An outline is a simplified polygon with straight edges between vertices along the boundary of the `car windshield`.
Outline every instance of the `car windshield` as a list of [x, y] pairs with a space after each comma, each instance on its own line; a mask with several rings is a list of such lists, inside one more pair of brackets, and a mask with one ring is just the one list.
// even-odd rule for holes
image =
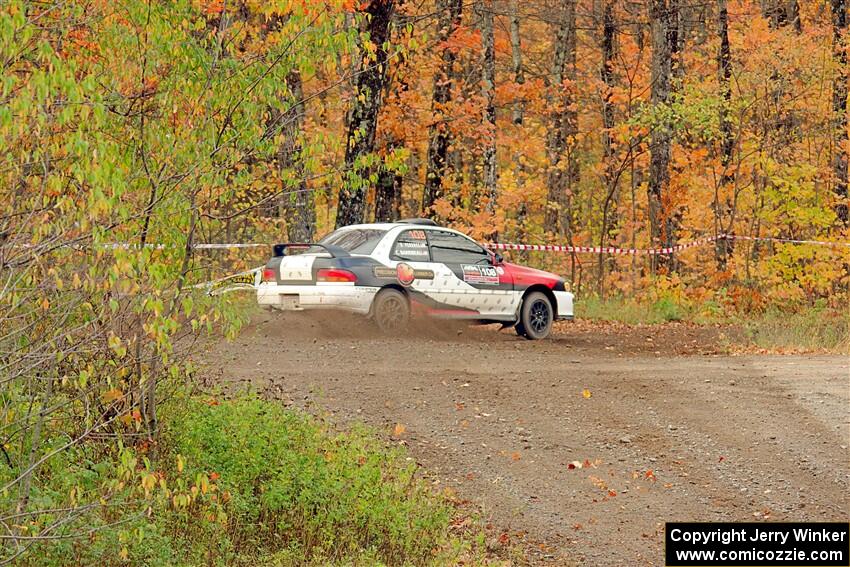
[[[363, 229], [343, 228], [330, 233], [319, 241], [320, 244], [336, 246], [352, 254], [369, 254], [374, 250], [378, 243], [387, 232], [385, 229]], [[315, 253], [324, 251], [317, 247], [312, 247], [308, 252]]]

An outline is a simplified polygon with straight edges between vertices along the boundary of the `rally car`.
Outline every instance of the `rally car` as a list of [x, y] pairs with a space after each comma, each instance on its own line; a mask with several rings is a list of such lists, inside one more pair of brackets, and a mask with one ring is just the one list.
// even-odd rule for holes
[[352, 225], [334, 231], [316, 243], [278, 244], [263, 271], [257, 294], [258, 304], [282, 310], [339, 309], [369, 316], [383, 332], [396, 333], [404, 329], [412, 315], [422, 314], [440, 318], [466, 319], [515, 327], [519, 335], [533, 340], [548, 337], [555, 319], [571, 319], [573, 315], [573, 294], [566, 290], [564, 279], [554, 274], [505, 262], [499, 254], [492, 252], [458, 231], [443, 227], [428, 219], [410, 219], [398, 222]]

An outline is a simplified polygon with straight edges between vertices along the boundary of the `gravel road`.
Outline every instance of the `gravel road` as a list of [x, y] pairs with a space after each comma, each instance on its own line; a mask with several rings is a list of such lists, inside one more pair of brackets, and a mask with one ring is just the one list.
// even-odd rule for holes
[[[360, 420], [385, 433], [389, 441], [406, 443], [413, 457], [437, 481], [476, 503], [499, 531], [545, 543], [534, 562], [597, 566], [662, 564], [664, 521], [847, 520], [850, 501], [850, 361], [847, 356], [730, 356], [717, 354], [722, 331], [682, 325], [630, 329], [560, 324], [553, 340], [529, 342], [497, 327], [421, 329], [404, 338], [384, 338], [350, 317], [263, 314], [234, 342], [216, 348], [204, 379], [236, 386], [246, 385], [286, 404], [329, 413], [342, 424]], [[399, 439], [391, 436], [397, 423], [406, 430]]]

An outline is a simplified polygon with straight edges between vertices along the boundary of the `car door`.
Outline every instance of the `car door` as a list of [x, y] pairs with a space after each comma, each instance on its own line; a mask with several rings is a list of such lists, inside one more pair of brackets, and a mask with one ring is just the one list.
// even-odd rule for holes
[[514, 319], [518, 306], [518, 302], [509, 273], [494, 263], [492, 255], [480, 245], [464, 235], [448, 230], [433, 229], [427, 231], [431, 261], [437, 268], [440, 277], [435, 282], [435, 287], [447, 303], [466, 310], [471, 310], [478, 313], [477, 318], [508, 320]]
[[432, 315], [455, 316], [462, 316], [462, 313], [456, 313], [458, 304], [446, 302], [446, 295], [442, 289], [442, 284], [451, 273], [447, 266], [432, 262], [429, 249], [426, 230], [419, 228], [410, 228], [402, 231], [397, 235], [389, 251], [389, 259], [391, 267], [385, 275], [396, 280], [407, 288], [415, 309], [420, 310]]

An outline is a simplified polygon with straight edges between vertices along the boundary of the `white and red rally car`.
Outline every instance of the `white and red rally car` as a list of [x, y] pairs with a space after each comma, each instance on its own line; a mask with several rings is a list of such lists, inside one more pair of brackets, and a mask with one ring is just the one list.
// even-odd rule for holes
[[514, 325], [519, 335], [532, 339], [542, 339], [549, 335], [554, 320], [573, 318], [573, 294], [566, 290], [564, 280], [555, 274], [505, 262], [500, 255], [491, 252], [460, 232], [442, 227], [427, 219], [410, 219], [401, 222], [354, 225], [337, 229], [315, 244], [279, 244], [274, 246], [274, 255], [265, 266], [257, 292], [258, 304], [284, 310], [340, 309], [370, 316], [383, 331], [393, 333], [403, 329], [413, 313], [441, 318], [465, 319]]

